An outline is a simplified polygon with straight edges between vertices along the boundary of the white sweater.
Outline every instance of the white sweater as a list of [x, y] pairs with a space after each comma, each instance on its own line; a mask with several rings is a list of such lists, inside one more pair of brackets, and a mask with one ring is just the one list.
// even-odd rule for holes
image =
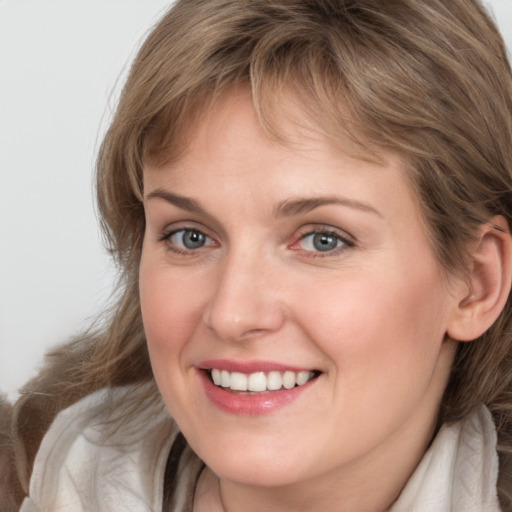
[[[165, 469], [168, 455], [179, 432], [161, 400], [148, 398], [153, 394], [150, 384], [145, 385], [98, 391], [59, 413], [43, 440], [36, 458], [30, 486], [30, 496], [24, 500], [20, 512], [161, 512]], [[395, 512], [500, 512], [496, 492], [498, 465], [495, 428], [489, 411], [483, 406], [464, 421], [450, 426], [443, 426], [391, 510]], [[176, 463], [177, 478], [173, 512], [191, 512], [195, 482], [204, 465], [187, 446]], [[135, 406], [140, 396], [148, 396], [144, 408], [131, 415], [131, 421], [124, 421], [123, 414]]]

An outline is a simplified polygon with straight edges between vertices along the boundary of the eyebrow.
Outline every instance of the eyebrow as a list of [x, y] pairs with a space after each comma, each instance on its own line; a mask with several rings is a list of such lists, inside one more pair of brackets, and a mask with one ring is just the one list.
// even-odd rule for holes
[[337, 196], [326, 196], [328, 197], [300, 198], [288, 199], [278, 204], [273, 211], [275, 217], [288, 217], [307, 213], [312, 210], [325, 205], [339, 205], [359, 210], [367, 213], [371, 213], [381, 217], [383, 216], [374, 208], [370, 205], [359, 201]]
[[[290, 217], [307, 213], [319, 207], [327, 205], [339, 205], [374, 214], [380, 217], [383, 217], [375, 208], [365, 203], [356, 200], [335, 196], [324, 196], [326, 197], [303, 198], [295, 198], [282, 201], [273, 208], [273, 214], [275, 218], [286, 217]], [[192, 199], [160, 189], [157, 189], [145, 195], [147, 200], [158, 198], [163, 200], [181, 209], [194, 213], [207, 216], [208, 212], [196, 201]]]
[[187, 211], [203, 215], [207, 215], [206, 210], [200, 206], [198, 202], [192, 199], [179, 195], [160, 189], [156, 189], [146, 195], [146, 199], [148, 200], [157, 198], [165, 200], [167, 202]]

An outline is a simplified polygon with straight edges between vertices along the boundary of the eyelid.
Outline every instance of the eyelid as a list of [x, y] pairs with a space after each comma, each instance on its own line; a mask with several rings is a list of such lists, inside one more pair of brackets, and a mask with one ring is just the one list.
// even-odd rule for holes
[[[345, 251], [350, 248], [354, 247], [357, 239], [345, 231], [331, 226], [321, 224], [323, 225], [311, 225], [305, 226], [299, 230], [297, 235], [289, 248], [293, 250], [303, 251], [304, 253], [308, 253], [316, 257], [324, 257], [333, 256]], [[297, 247], [299, 243], [308, 237], [316, 234], [324, 234], [335, 237], [342, 242], [341, 246], [328, 251], [320, 251], [308, 250]]]
[[159, 229], [160, 233], [159, 238], [161, 241], [171, 236], [177, 232], [185, 230], [194, 231], [201, 233], [211, 239], [216, 239], [216, 235], [212, 235], [211, 229], [209, 229], [202, 224], [192, 220], [188, 220], [184, 219], [168, 223]]
[[[200, 249], [215, 247], [219, 245], [215, 238], [207, 234], [206, 230], [197, 226], [188, 224], [184, 225], [172, 225], [163, 230], [162, 234], [159, 238], [159, 242], [165, 244], [167, 250], [180, 255], [191, 255], [200, 252]], [[188, 231], [196, 232], [203, 235], [208, 241], [202, 246], [194, 249], [178, 246], [170, 242], [171, 238], [178, 233]]]
[[200, 233], [210, 238], [204, 231], [194, 226], [181, 226], [177, 227], [165, 228], [162, 233], [160, 237], [160, 241], [164, 241], [167, 240], [175, 234], [181, 231], [192, 231]]

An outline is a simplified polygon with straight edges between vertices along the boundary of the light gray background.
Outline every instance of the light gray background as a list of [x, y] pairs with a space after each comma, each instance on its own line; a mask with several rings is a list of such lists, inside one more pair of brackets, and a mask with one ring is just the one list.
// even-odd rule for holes
[[[148, 28], [170, 4], [169, 0], [6, 0], [0, 0], [0, 389], [14, 399], [18, 388], [34, 374], [46, 350], [53, 345], [64, 341], [87, 324], [105, 305], [113, 284], [115, 273], [101, 244], [93, 203], [92, 172], [96, 150], [108, 120], [127, 64]], [[512, 0], [491, 0], [485, 3], [490, 5], [512, 53]]]

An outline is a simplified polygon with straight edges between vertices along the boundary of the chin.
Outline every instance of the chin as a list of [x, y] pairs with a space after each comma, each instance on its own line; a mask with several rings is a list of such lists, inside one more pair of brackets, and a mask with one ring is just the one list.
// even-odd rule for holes
[[254, 463], [243, 459], [234, 463], [217, 463], [209, 467], [221, 480], [240, 485], [258, 487], [284, 487], [301, 481], [305, 479], [305, 475], [286, 467], [281, 467], [274, 457], [263, 463], [261, 461]]
[[[255, 443], [253, 438], [243, 442], [232, 442], [230, 448], [214, 453], [209, 450], [204, 451], [200, 449], [196, 452], [205, 463], [220, 479], [241, 485], [247, 485], [259, 487], [279, 487], [293, 484], [308, 478], [308, 469], [311, 465], [306, 456], [305, 449], [299, 452], [295, 450], [291, 453], [284, 449], [282, 443], [268, 442], [263, 447], [261, 443]], [[304, 447], [304, 443], [293, 443], [295, 448]], [[280, 449], [271, 445], [279, 445]]]

